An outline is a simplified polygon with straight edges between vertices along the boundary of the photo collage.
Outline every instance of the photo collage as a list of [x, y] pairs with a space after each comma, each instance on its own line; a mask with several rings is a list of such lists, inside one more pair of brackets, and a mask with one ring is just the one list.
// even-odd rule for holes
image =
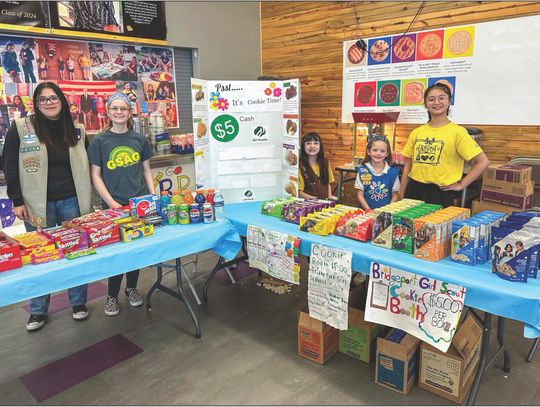
[[154, 46], [128, 45], [99, 42], [89, 42], [43, 38], [29, 38], [13, 36], [0, 36], [0, 138], [13, 119], [27, 116], [33, 112], [32, 94], [37, 84], [44, 81], [51, 81], [57, 83], [67, 96], [74, 121], [84, 124], [89, 133], [99, 132], [107, 122], [105, 104], [107, 97], [114, 92], [124, 92], [133, 103], [133, 114], [144, 115], [158, 112], [162, 114], [166, 128], [178, 127], [178, 114], [176, 98], [176, 90], [172, 48]]

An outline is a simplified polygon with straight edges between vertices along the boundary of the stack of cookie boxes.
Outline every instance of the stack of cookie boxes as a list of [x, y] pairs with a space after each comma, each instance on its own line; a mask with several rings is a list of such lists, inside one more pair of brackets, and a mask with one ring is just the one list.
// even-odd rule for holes
[[497, 226], [491, 228], [491, 251], [492, 271], [501, 278], [511, 281], [526, 282], [530, 278], [537, 278], [537, 274], [540, 260], [539, 252], [540, 246], [540, 213], [536, 212], [523, 212], [519, 213], [515, 213], [508, 217]]
[[452, 231], [450, 257], [453, 261], [472, 266], [485, 263], [490, 257], [489, 253], [491, 234], [493, 227], [498, 226], [506, 215], [504, 213], [491, 211], [483, 211], [473, 216], [469, 219], [463, 219], [453, 222], [452, 227]]
[[403, 200], [395, 202], [374, 210], [373, 221], [373, 229], [371, 238], [374, 245], [391, 249], [392, 248], [393, 228], [393, 221], [394, 215], [407, 209], [415, 207], [423, 203], [423, 201], [408, 199], [403, 199]]

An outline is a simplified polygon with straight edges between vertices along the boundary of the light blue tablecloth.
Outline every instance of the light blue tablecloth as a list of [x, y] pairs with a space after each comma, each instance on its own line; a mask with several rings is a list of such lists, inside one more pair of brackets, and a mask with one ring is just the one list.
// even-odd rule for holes
[[180, 257], [211, 249], [219, 255], [227, 259], [233, 259], [241, 247], [240, 236], [229, 221], [206, 224], [178, 225], [155, 228], [155, 235], [128, 243], [117, 243], [97, 248], [97, 254], [73, 260], [61, 260], [39, 265], [30, 265], [0, 273], [0, 306], [12, 304], [31, 298], [69, 288], [140, 268], [146, 267]]
[[526, 283], [513, 283], [502, 279], [491, 273], [490, 264], [473, 267], [458, 264], [446, 259], [436, 262], [431, 262], [418, 259], [408, 254], [375, 246], [370, 243], [365, 243], [333, 235], [321, 236], [299, 231], [297, 225], [285, 222], [273, 217], [260, 214], [261, 202], [226, 205], [226, 215], [242, 236], [246, 235], [249, 224], [301, 237], [300, 253], [304, 255], [310, 256], [312, 242], [353, 252], [352, 263], [353, 270], [368, 274], [372, 260], [407, 271], [421, 274], [433, 278], [444, 280], [467, 288], [466, 305], [483, 311], [525, 322], [525, 337], [540, 337], [540, 279], [533, 279]]

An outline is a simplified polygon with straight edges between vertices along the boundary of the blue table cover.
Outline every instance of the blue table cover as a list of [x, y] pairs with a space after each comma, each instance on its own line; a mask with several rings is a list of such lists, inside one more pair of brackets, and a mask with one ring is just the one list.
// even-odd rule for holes
[[524, 335], [529, 338], [540, 336], [540, 279], [529, 279], [529, 283], [519, 283], [506, 281], [491, 273], [490, 263], [472, 267], [459, 264], [447, 259], [431, 262], [418, 259], [412, 255], [333, 235], [321, 236], [299, 231], [298, 225], [282, 221], [277, 218], [260, 214], [261, 201], [226, 205], [226, 216], [237, 229], [240, 235], [246, 236], [248, 224], [301, 237], [300, 253], [309, 257], [311, 250], [311, 244], [316, 243], [353, 252], [352, 267], [354, 271], [369, 274], [370, 266], [372, 261], [429, 277], [443, 280], [466, 287], [467, 291], [465, 303], [471, 307], [497, 315], [521, 321], [526, 324]]
[[121, 242], [96, 248], [97, 254], [70, 260], [64, 259], [39, 265], [27, 265], [18, 269], [0, 272], [0, 307], [32, 298], [116, 275], [188, 255], [211, 249], [219, 255], [227, 259], [233, 259], [241, 247], [240, 236], [229, 221], [206, 224], [170, 225], [156, 228], [154, 235], [127, 243]]

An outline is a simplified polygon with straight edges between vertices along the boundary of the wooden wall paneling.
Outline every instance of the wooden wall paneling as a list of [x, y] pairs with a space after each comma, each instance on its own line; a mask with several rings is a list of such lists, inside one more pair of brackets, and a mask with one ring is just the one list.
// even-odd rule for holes
[[[319, 132], [323, 140], [327, 156], [334, 167], [350, 161], [353, 156], [353, 125], [341, 123], [342, 59], [343, 41], [380, 35], [390, 35], [405, 31], [420, 5], [420, 1], [402, 2], [352, 2], [261, 2], [261, 40], [262, 74], [286, 78], [299, 77], [302, 83], [302, 113], [301, 134], [313, 131]], [[503, 2], [456, 1], [452, 2], [426, 2], [417, 20], [410, 29], [414, 31], [540, 14], [540, 2]], [[516, 156], [525, 155], [540, 156], [540, 126], [477, 126], [484, 131], [483, 143], [484, 149], [492, 162], [505, 162]], [[396, 150], [401, 151], [414, 125], [398, 125], [396, 129]], [[351, 184], [347, 184], [346, 193], [350, 204], [356, 204], [355, 192]], [[358, 138], [356, 155], [363, 156], [365, 149], [365, 140]]]

